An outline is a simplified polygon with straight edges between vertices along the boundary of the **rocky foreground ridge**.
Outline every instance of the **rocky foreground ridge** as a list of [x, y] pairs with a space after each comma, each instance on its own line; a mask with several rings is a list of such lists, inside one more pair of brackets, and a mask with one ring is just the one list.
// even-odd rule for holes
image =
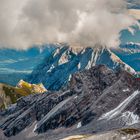
[[99, 65], [93, 67], [88, 70], [81, 71], [73, 75], [67, 87], [57, 92], [46, 92], [48, 93], [29, 95], [29, 96], [20, 98], [17, 103], [12, 106], [8, 109], [0, 113], [2, 120], [0, 123], [0, 128], [4, 133], [6, 137], [2, 138], [5, 140], [7, 136], [14, 140], [19, 137], [25, 139], [40, 139], [45, 136], [49, 140], [58, 140], [63, 138], [67, 136], [76, 135], [80, 135], [93, 134], [110, 130], [126, 128], [126, 127], [139, 129], [140, 115], [140, 86], [139, 82], [133, 76], [127, 72], [122, 70], [118, 71], [114, 71], [108, 68], [104, 65]]

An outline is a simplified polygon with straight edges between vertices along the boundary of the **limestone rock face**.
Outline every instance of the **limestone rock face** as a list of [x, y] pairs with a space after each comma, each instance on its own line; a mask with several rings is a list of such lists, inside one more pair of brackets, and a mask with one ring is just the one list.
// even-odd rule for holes
[[86, 134], [93, 133], [102, 132], [110, 130], [133, 126], [135, 124], [139, 124], [140, 110], [140, 87], [138, 82], [132, 75], [125, 71], [114, 71], [110, 69], [104, 65], [99, 65], [91, 68], [77, 73], [72, 76], [71, 80], [66, 88], [57, 92], [49, 92], [41, 94], [33, 94], [19, 99], [14, 107], [1, 112], [1, 116], [5, 118], [0, 122], [0, 127], [3, 131], [5, 135], [9, 137], [15, 135], [22, 133], [25, 129], [27, 129], [35, 123], [35, 127], [33, 128], [32, 132], [39, 134], [46, 133], [48, 139], [53, 140], [57, 140], [68, 135], [81, 134]]

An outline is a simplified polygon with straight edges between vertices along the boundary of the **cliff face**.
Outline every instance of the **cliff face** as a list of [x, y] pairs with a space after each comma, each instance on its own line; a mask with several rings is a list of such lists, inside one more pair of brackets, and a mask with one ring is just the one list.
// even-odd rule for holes
[[76, 72], [81, 71], [85, 69], [89, 69], [94, 66], [102, 64], [104, 64], [108, 67], [113, 70], [123, 69], [132, 73], [135, 73], [135, 70], [122, 61], [112, 50], [105, 48], [100, 47], [100, 46], [96, 48], [91, 48], [81, 49], [81, 51], [78, 51], [76, 52], [72, 49], [67, 46], [62, 46], [64, 47], [58, 48], [55, 53], [55, 54], [50, 57], [46, 57], [43, 62], [34, 69], [32, 73], [27, 79], [28, 82], [35, 83], [43, 83], [44, 86], [49, 90], [58, 90], [62, 87], [66, 85], [70, 79], [72, 74], [74, 74]]
[[[15, 135], [19, 135], [24, 133], [25, 128], [28, 130], [31, 125], [33, 130], [30, 130], [34, 138], [38, 138], [45, 133], [48, 139], [53, 140], [57, 140], [68, 135], [83, 134], [95, 133], [100, 132], [127, 127], [130, 127], [135, 124], [139, 124], [140, 108], [140, 102], [139, 98], [140, 96], [139, 87], [137, 82], [133, 76], [127, 72], [121, 70], [116, 72], [110, 69], [103, 65], [99, 65], [93, 67], [88, 70], [81, 71], [73, 75], [66, 89], [64, 89], [57, 92], [49, 92], [42, 94], [29, 95], [29, 96], [21, 98], [18, 100], [16, 105], [1, 113], [2, 116], [5, 116], [5, 119], [1, 122], [0, 127], [3, 131], [5, 135], [9, 137]], [[35, 135], [40, 133], [41, 135]]]

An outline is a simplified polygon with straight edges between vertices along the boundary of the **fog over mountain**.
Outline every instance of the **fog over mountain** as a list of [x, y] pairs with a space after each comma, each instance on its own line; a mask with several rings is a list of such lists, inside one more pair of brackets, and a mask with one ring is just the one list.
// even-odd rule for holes
[[[1, 47], [10, 47], [20, 49], [25, 49], [35, 44], [41, 44], [47, 42], [67, 42], [70, 44], [76, 44], [84, 46], [93, 46], [96, 44], [98, 44], [106, 46], [113, 47], [117, 46], [120, 42], [119, 38], [120, 36], [120, 32], [124, 29], [129, 29], [133, 34], [134, 30], [131, 25], [138, 25], [137, 20], [133, 16], [129, 14], [128, 9], [127, 10], [128, 5], [127, 1], [121, 0], [77, 0], [79, 1], [71, 0], [26, 0], [22, 1], [16, 0], [0, 0], [0, 41]], [[129, 3], [130, 6], [130, 0]]]

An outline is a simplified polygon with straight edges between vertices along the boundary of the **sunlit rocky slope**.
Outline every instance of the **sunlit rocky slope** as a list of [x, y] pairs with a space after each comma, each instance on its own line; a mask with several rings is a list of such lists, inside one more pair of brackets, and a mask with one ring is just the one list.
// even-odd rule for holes
[[22, 80], [20, 81], [19, 82], [16, 87], [15, 87], [8, 85], [4, 84], [0, 84], [0, 109], [6, 109], [8, 106], [17, 102], [17, 100], [23, 96], [27, 96], [31, 94], [36, 94], [43, 93], [47, 91], [43, 85], [42, 84], [38, 84], [38, 85], [28, 83]]

